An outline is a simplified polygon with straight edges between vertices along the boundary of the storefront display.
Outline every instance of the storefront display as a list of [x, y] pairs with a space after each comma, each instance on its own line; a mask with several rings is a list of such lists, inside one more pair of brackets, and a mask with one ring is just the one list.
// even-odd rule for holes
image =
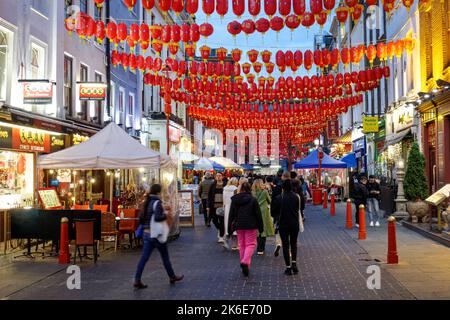
[[34, 201], [34, 164], [35, 162], [33, 153], [26, 153], [0, 150], [0, 209], [7, 209], [17, 207], [31, 206]]

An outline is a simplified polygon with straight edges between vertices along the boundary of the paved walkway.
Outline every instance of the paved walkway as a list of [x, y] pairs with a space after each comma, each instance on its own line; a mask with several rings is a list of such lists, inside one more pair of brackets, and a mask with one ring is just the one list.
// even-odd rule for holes
[[[294, 276], [285, 276], [282, 256], [275, 258], [272, 253], [274, 246], [273, 239], [268, 241], [267, 253], [264, 257], [254, 256], [250, 278], [246, 280], [241, 274], [237, 252], [226, 251], [216, 243], [216, 231], [202, 226], [182, 229], [181, 237], [170, 244], [170, 256], [176, 272], [185, 274], [185, 280], [175, 285], [170, 286], [157, 251], [151, 258], [144, 273], [143, 281], [149, 285], [148, 289], [135, 291], [131, 286], [136, 264], [140, 255], [140, 250], [126, 250], [102, 255], [96, 265], [90, 262], [81, 264], [81, 290], [67, 290], [66, 285], [67, 275], [55, 260], [20, 261], [4, 266], [0, 271], [0, 298], [7, 299], [414, 299], [413, 295], [394, 277], [385, 268], [381, 268], [381, 290], [371, 290], [367, 289], [367, 266], [377, 264], [359, 242], [353, 239], [353, 234], [345, 231], [339, 222], [341, 213], [332, 219], [318, 207], [307, 207], [307, 219], [304, 233], [299, 236], [300, 242], [298, 263], [301, 274]], [[10, 284], [5, 286], [3, 278]], [[201, 221], [200, 215], [196, 220]]]

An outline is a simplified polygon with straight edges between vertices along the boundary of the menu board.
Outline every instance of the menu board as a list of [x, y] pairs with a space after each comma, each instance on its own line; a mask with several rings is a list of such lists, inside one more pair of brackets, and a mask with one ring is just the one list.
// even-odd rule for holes
[[42, 188], [38, 190], [39, 198], [44, 207], [44, 209], [62, 209], [62, 205], [57, 194], [56, 190], [53, 188]]
[[435, 206], [437, 206], [442, 202], [449, 197], [450, 197], [450, 184], [447, 184], [429, 197], [425, 200], [427, 202]]
[[194, 210], [193, 195], [193, 191], [191, 190], [181, 190], [178, 192], [179, 206], [179, 212], [180, 222], [183, 221], [190, 221], [193, 227], [194, 225]]

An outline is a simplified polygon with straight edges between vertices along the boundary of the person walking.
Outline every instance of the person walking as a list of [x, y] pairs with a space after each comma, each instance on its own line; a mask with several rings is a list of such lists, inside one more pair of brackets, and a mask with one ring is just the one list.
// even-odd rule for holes
[[355, 217], [355, 225], [358, 229], [359, 227], [359, 207], [362, 203], [365, 207], [367, 204], [367, 200], [368, 192], [366, 187], [367, 181], [367, 177], [364, 175], [360, 175], [358, 180], [359, 181], [354, 183], [352, 197], [354, 200], [355, 210], [356, 208]]
[[[227, 186], [224, 189], [223, 194], [224, 208], [225, 212], [224, 215], [224, 219], [225, 235], [229, 234], [228, 230], [228, 226], [229, 216], [231, 204], [231, 199], [236, 193], [237, 195], [238, 185], [238, 180], [236, 177], [232, 177], [228, 182]], [[234, 231], [229, 237], [231, 244], [231, 249], [234, 250], [238, 250], [237, 237], [236, 231], [235, 233]]]
[[264, 225], [259, 204], [257, 200], [251, 195], [251, 186], [247, 181], [241, 185], [241, 192], [233, 196], [230, 209], [230, 215], [228, 225], [228, 229], [229, 235], [236, 230], [239, 245], [240, 261], [240, 265], [244, 276], [248, 277], [251, 263], [252, 256], [256, 248], [258, 232], [261, 233], [264, 231]]
[[303, 222], [304, 221], [305, 221], [304, 211], [306, 204], [306, 199], [302, 189], [300, 180], [296, 179], [292, 179], [294, 180], [291, 180], [294, 193], [298, 194], [300, 198], [301, 202], [300, 203], [300, 210]]
[[150, 189], [150, 192], [139, 215], [139, 219], [140, 223], [143, 227], [143, 250], [142, 255], [138, 264], [135, 276], [134, 287], [138, 289], [147, 288], [147, 285], [143, 284], [141, 280], [142, 274], [146, 264], [155, 248], [157, 248], [160, 254], [171, 284], [180, 281], [184, 278], [184, 275], [178, 276], [175, 273], [170, 262], [168, 250], [166, 242], [162, 243], [156, 238], [152, 238], [150, 232], [150, 226], [153, 214], [156, 222], [164, 221], [168, 219], [168, 215], [165, 213], [162, 202], [160, 198], [162, 188], [160, 184], [153, 184]]
[[273, 215], [279, 226], [279, 231], [282, 243], [283, 255], [286, 266], [285, 274], [288, 275], [297, 274], [299, 271], [296, 263], [297, 253], [297, 239], [300, 229], [299, 212], [301, 200], [297, 194], [293, 192], [292, 182], [289, 178], [288, 180], [283, 181], [282, 190], [282, 194], [276, 197], [273, 202], [274, 203], [272, 215]]
[[367, 197], [367, 208], [369, 215], [370, 222], [370, 226], [373, 227], [373, 226], [378, 227], [380, 226], [379, 219], [379, 204], [380, 190], [380, 186], [378, 182], [376, 180], [374, 175], [370, 175], [369, 177], [369, 181], [367, 185], [368, 196]]
[[220, 243], [225, 244], [224, 236], [225, 232], [224, 225], [224, 216], [217, 214], [217, 208], [223, 208], [224, 205], [223, 200], [223, 192], [225, 185], [223, 181], [223, 176], [219, 171], [216, 175], [216, 178], [210, 188], [208, 198], [208, 208], [209, 216], [218, 231], [218, 238], [217, 242]]
[[[284, 172], [284, 174], [281, 168], [277, 173], [277, 177], [279, 176], [278, 184], [273, 187], [272, 192], [272, 197], [270, 198], [274, 199], [278, 196], [282, 194], [282, 186], [284, 181], [290, 179], [290, 173], [288, 172]], [[278, 223], [274, 218], [273, 221], [275, 228], [275, 244], [274, 256], [277, 257], [279, 256], [279, 253], [282, 247], [282, 243], [281, 238], [279, 232]], [[273, 218], [274, 216], [273, 213], [275, 209], [273, 208], [274, 204], [274, 200], [271, 203], [270, 211]]]
[[198, 196], [201, 200], [202, 210], [204, 217], [205, 226], [210, 227], [210, 222], [211, 220], [208, 214], [208, 200], [209, 192], [210, 188], [214, 182], [214, 180], [210, 172], [206, 172], [203, 180], [200, 184], [198, 190]]
[[238, 186], [237, 193], [240, 193], [241, 187], [243, 183], [248, 182], [249, 182], [248, 178], [246, 177], [241, 177], [239, 180]]
[[270, 208], [271, 198], [268, 191], [265, 189], [263, 179], [256, 179], [252, 187], [252, 192], [253, 196], [257, 199], [260, 209], [262, 216], [264, 227], [263, 232], [258, 235], [257, 244], [257, 255], [264, 255], [266, 242], [266, 238], [270, 237], [275, 235], [275, 231], [274, 227], [270, 213]]

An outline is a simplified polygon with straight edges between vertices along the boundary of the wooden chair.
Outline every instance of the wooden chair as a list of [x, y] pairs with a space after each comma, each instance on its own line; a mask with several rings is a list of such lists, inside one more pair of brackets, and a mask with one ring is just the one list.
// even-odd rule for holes
[[[134, 234], [138, 227], [138, 210], [136, 209], [123, 209], [124, 217], [125, 219], [121, 220], [119, 229], [120, 235], [128, 234], [129, 238], [130, 246], [132, 249], [133, 245]], [[126, 220], [129, 219], [131, 220]]]
[[119, 231], [117, 230], [116, 221], [116, 217], [114, 213], [110, 212], [102, 212], [101, 217], [101, 234], [103, 246], [103, 250], [105, 246], [105, 242], [104, 239], [106, 237], [111, 237], [111, 236], [115, 238], [115, 244], [114, 249], [116, 252], [118, 244], [118, 239]]
[[97, 242], [94, 238], [94, 227], [95, 219], [74, 219], [75, 227], [75, 234], [76, 232], [75, 241], [75, 245], [74, 264], [76, 264], [76, 257], [78, 252], [81, 262], [82, 259], [80, 249], [81, 246], [85, 247], [89, 246], [93, 246], [94, 262], [95, 264], [97, 260]]
[[102, 212], [102, 213], [107, 212], [108, 212], [108, 205], [98, 205], [94, 204], [93, 206], [93, 210], [98, 210]]

